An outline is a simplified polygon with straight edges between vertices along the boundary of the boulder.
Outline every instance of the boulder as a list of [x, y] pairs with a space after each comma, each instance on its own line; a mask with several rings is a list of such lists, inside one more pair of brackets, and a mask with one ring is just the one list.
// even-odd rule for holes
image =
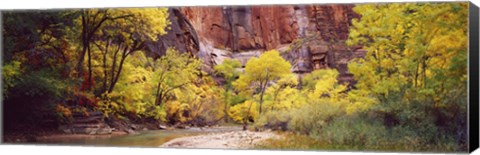
[[113, 130], [112, 128], [99, 128], [96, 132], [96, 134], [100, 135], [111, 134]]
[[129, 134], [137, 134], [137, 132], [131, 129], [127, 129], [126, 132]]
[[137, 125], [133, 124], [130, 124], [130, 128], [134, 130], [137, 130], [138, 126], [137, 128]]
[[167, 128], [167, 126], [163, 125], [158, 125], [158, 128], [162, 130], [168, 129]]

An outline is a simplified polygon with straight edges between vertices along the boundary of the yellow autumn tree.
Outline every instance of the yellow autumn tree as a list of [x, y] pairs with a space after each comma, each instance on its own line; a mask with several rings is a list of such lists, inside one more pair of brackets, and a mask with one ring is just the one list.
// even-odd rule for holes
[[[357, 90], [349, 94], [360, 101], [362, 97], [375, 97], [381, 103], [391, 92], [400, 92], [405, 94], [402, 98], [410, 100], [420, 97], [432, 98], [448, 94], [448, 87], [466, 87], [466, 63], [460, 61], [466, 60], [467, 47], [468, 3], [393, 3], [377, 5], [370, 4], [356, 6], [354, 10], [363, 17], [359, 20], [354, 18], [347, 43], [351, 45], [361, 45], [368, 51], [365, 57], [356, 60], [349, 64], [349, 70], [354, 74], [357, 81]], [[439, 99], [434, 100], [439, 103]]]
[[258, 89], [259, 90], [254, 93], [259, 95], [259, 113], [262, 114], [262, 107], [264, 95], [269, 83], [274, 82], [281, 78], [290, 74], [291, 64], [287, 61], [281, 57], [279, 52], [275, 50], [271, 50], [264, 53], [258, 58], [251, 58], [247, 63], [245, 69], [245, 73], [240, 75], [239, 79], [234, 82], [233, 84], [237, 90], [243, 91], [248, 90], [254, 90]]
[[[357, 5], [354, 9], [362, 18], [353, 20], [347, 43], [351, 45], [360, 45], [367, 51], [366, 56], [349, 63], [349, 70], [354, 76], [357, 81], [356, 88], [348, 94], [353, 103], [349, 110], [352, 112], [366, 110], [377, 114], [386, 126], [391, 128], [400, 126], [416, 129], [411, 132], [422, 136], [416, 137], [425, 143], [437, 145], [452, 142], [451, 139], [455, 139], [455, 143], [460, 149], [468, 145], [465, 140], [467, 133], [467, 114], [467, 85], [468, 3], [464, 2], [457, 3], [402, 3]], [[438, 137], [447, 137], [440, 141]]]
[[[111, 52], [121, 53], [114, 55], [121, 57], [118, 63], [121, 67], [126, 56], [133, 52], [137, 51], [143, 48], [143, 43], [147, 40], [157, 40], [158, 35], [166, 34], [166, 30], [169, 24], [167, 8], [117, 8], [113, 9], [81, 9], [75, 12], [80, 15], [73, 21], [77, 25], [71, 29], [80, 35], [81, 49], [78, 60], [77, 67], [78, 76], [82, 77], [84, 59], [87, 55], [88, 78], [86, 79], [89, 84], [88, 90], [91, 90], [91, 82], [93, 79], [93, 71], [92, 66], [95, 66], [92, 61], [94, 47], [98, 47], [105, 54]], [[112, 78], [116, 80], [111, 81], [108, 91], [113, 90], [114, 85], [119, 78]], [[118, 73], [110, 76], [115, 76], [120, 74], [121, 68], [119, 66]], [[98, 46], [93, 47], [94, 44]]]
[[[99, 60], [95, 65], [102, 66], [98, 76], [102, 78], [102, 85], [101, 92], [110, 93], [113, 91], [122, 71], [124, 63], [127, 57], [131, 55], [135, 52], [142, 51], [145, 47], [145, 43], [149, 41], [154, 41], [158, 40], [158, 36], [166, 34], [170, 21], [167, 19], [168, 15], [167, 8], [120, 8], [122, 9], [88, 10], [92, 14], [97, 14], [97, 16], [105, 16], [105, 18], [99, 30], [98, 30], [93, 33], [92, 40], [94, 47], [88, 47], [88, 52], [91, 48], [100, 51]], [[90, 59], [88, 64], [93, 63]]]
[[289, 75], [285, 76], [277, 81], [277, 82], [268, 87], [266, 91], [266, 96], [265, 105], [266, 109], [273, 111], [276, 110], [283, 110], [287, 111], [296, 108], [300, 107], [304, 103], [306, 102], [304, 97], [300, 90], [296, 88], [299, 82], [297, 77], [294, 73]]
[[173, 90], [171, 95], [173, 95], [175, 99], [171, 99], [166, 102], [167, 112], [167, 119], [171, 124], [180, 123], [187, 123], [201, 126], [217, 122], [224, 117], [223, 108], [223, 97], [222, 92], [224, 90], [220, 87], [216, 86], [216, 84], [211, 77], [205, 76], [207, 77], [200, 77], [193, 82], [186, 85], [181, 88]]

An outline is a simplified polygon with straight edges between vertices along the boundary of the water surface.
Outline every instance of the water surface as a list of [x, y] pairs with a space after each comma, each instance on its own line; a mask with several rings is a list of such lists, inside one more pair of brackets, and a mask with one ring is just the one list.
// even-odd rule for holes
[[84, 136], [86, 135], [76, 136], [52, 137], [42, 138], [37, 141], [37, 144], [47, 144], [70, 145], [93, 146], [118, 146], [141, 147], [157, 147], [166, 142], [172, 139], [185, 136], [190, 136], [203, 134], [220, 132], [239, 131], [241, 130], [241, 127], [212, 127], [210, 128], [194, 128], [184, 129], [162, 130], [157, 130], [141, 131], [137, 134], [125, 135], [118, 135]]

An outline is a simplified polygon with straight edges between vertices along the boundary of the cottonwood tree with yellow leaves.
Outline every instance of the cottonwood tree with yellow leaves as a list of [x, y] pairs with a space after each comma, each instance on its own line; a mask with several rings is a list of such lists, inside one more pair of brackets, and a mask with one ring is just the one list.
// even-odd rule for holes
[[[143, 50], [147, 41], [153, 41], [158, 40], [158, 36], [165, 34], [169, 21], [165, 18], [168, 17], [167, 8], [133, 8], [131, 9], [120, 9], [102, 10], [107, 18], [102, 25], [101, 30], [96, 31], [95, 36], [93, 36], [94, 42], [98, 50], [102, 52], [103, 84], [102, 92], [111, 93], [115, 86], [121, 73], [125, 60], [128, 56], [135, 52]], [[107, 62], [108, 58], [111, 62]]]
[[[368, 52], [366, 56], [349, 65], [350, 71], [354, 74], [358, 81], [357, 87], [361, 90], [369, 88], [372, 93], [376, 94], [380, 99], [391, 91], [399, 91], [404, 86], [418, 90], [426, 95], [433, 95], [436, 87], [443, 88], [439, 91], [445, 91], [445, 82], [435, 78], [441, 74], [453, 74], [451, 77], [456, 77], [462, 81], [466, 81], [466, 67], [453, 70], [449, 68], [459, 64], [459, 60], [466, 60], [467, 44], [467, 3], [407, 3], [405, 4], [365, 5], [359, 5], [354, 10], [362, 15], [361, 20], [354, 20], [348, 42], [349, 45], [362, 45]], [[457, 71], [453, 73], [450, 71]]]
[[[349, 95], [359, 107], [373, 108], [384, 117], [387, 125], [407, 125], [419, 127], [418, 131], [425, 135], [432, 133], [431, 138], [441, 135], [453, 136], [461, 144], [465, 144], [466, 126], [467, 65], [468, 15], [468, 3], [395, 3], [395, 4], [361, 5], [356, 6], [353, 10], [362, 15], [361, 19], [354, 19], [347, 43], [351, 45], [360, 45], [368, 51], [365, 57], [356, 60], [349, 64], [349, 70], [355, 77], [358, 82], [356, 85], [357, 89], [350, 92]], [[432, 131], [434, 127], [439, 131]], [[361, 102], [367, 100], [371, 102]], [[456, 122], [450, 124], [446, 122]]]
[[260, 98], [259, 101], [259, 113], [262, 114], [262, 107], [263, 99], [266, 89], [270, 82], [274, 82], [279, 79], [290, 74], [291, 64], [287, 61], [281, 57], [279, 52], [275, 50], [271, 50], [264, 53], [258, 58], [252, 58], [248, 61], [246, 65], [244, 74], [240, 75], [239, 79], [234, 82], [233, 84], [237, 89], [242, 91], [247, 90], [254, 90], [258, 89], [258, 91], [254, 91], [257, 95], [258, 93]]
[[[74, 14], [79, 14], [78, 18], [74, 20], [77, 26], [73, 27], [73, 30], [78, 29], [77, 31], [80, 35], [81, 45], [82, 49], [78, 59], [77, 70], [79, 78], [83, 76], [83, 65], [85, 56], [87, 53], [88, 78], [86, 79], [88, 83], [88, 91], [92, 86], [92, 47], [94, 40], [100, 36], [102, 41], [109, 42], [103, 44], [104, 48], [100, 50], [106, 52], [109, 45], [113, 43], [119, 46], [126, 46], [128, 47], [117, 48], [122, 51], [122, 58], [121, 62], [123, 62], [127, 54], [140, 49], [145, 39], [156, 40], [157, 35], [166, 34], [165, 30], [170, 22], [167, 20], [168, 14], [166, 8], [123, 8], [121, 9], [82, 9], [74, 12]], [[109, 92], [113, 88], [114, 84], [109, 87]]]

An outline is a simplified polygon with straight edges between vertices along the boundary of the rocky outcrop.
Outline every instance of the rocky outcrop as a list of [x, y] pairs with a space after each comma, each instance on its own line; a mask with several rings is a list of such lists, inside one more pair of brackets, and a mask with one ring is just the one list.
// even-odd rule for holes
[[105, 124], [103, 119], [104, 119], [103, 113], [99, 112], [88, 112], [86, 113], [73, 113], [73, 121], [71, 124], [65, 125], [60, 126], [59, 129], [65, 133], [70, 134], [85, 134], [96, 135], [111, 134], [113, 130], [109, 125]]
[[165, 35], [160, 35], [158, 40], [159, 41], [147, 44], [147, 49], [152, 52], [148, 52], [152, 57], [157, 58], [165, 54], [165, 52], [168, 48], [173, 47], [179, 51], [183, 53], [184, 52], [190, 53], [193, 55], [197, 54], [199, 47], [199, 43], [198, 36], [196, 33], [196, 31], [187, 18], [182, 14], [178, 8], [168, 8], [169, 17], [168, 18], [171, 23], [170, 28]]

